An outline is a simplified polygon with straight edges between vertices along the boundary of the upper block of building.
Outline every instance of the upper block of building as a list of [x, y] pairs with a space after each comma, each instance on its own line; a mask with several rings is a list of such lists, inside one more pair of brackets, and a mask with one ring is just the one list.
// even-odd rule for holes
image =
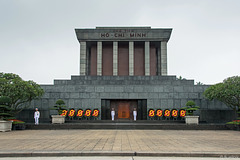
[[167, 75], [167, 43], [170, 38], [172, 30], [171, 28], [162, 28], [140, 27], [96, 27], [96, 29], [75, 29], [78, 41], [80, 42], [80, 75], [105, 76], [154, 76]]
[[96, 29], [75, 29], [77, 37], [78, 38], [79, 42], [84, 41], [99, 41], [97, 40], [106, 41], [164, 41], [168, 42], [170, 38], [172, 30], [171, 28], [161, 28], [141, 27], [96, 27]]

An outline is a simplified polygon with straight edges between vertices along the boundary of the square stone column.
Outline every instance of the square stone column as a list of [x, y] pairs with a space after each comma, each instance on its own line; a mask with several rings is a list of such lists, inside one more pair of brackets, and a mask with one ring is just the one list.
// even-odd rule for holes
[[90, 50], [90, 49], [88, 45], [88, 41], [86, 44], [86, 75], [90, 75], [90, 52], [89, 54]]
[[117, 76], [118, 74], [118, 42], [113, 42], [113, 76]]
[[134, 42], [129, 41], [129, 76], [133, 76], [134, 74]]
[[102, 75], [102, 43], [103, 42], [99, 41], [97, 43], [97, 75], [100, 76]]
[[145, 45], [145, 76], [149, 76], [150, 74], [150, 42], [147, 42], [146, 40]]
[[161, 42], [159, 42], [157, 46], [157, 75], [161, 75]]
[[161, 44], [161, 75], [167, 75], [167, 42], [166, 41], [162, 41]]
[[86, 67], [87, 61], [87, 57], [86, 53], [87, 51], [86, 47], [86, 43], [87, 42], [84, 41], [80, 42], [80, 75], [86, 75], [86, 68], [87, 66]]

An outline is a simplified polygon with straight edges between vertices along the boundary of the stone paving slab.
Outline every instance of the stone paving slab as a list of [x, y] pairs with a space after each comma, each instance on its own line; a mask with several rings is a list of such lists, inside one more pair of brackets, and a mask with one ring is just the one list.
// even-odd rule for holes
[[[240, 158], [236, 157], [230, 157], [226, 158], [226, 157], [211, 158], [209, 157], [205, 158], [193, 157], [138, 157], [120, 156], [122, 157], [116, 156], [111, 156], [105, 157], [107, 156], [98, 157], [92, 156], [94, 157], [88, 157], [90, 156], [84, 157], [84, 156], [82, 157], [18, 157], [17, 160], [41, 160], [39, 159], [48, 160], [73, 160], [71, 159], [78, 160], [220, 160], [239, 160]], [[9, 157], [11, 158], [0, 158], [2, 160], [16, 160], [16, 158], [15, 158]]]
[[22, 131], [0, 132], [0, 157], [8, 157], [12, 156], [17, 157], [44, 156], [162, 156], [166, 157], [170, 156], [185, 157], [212, 157], [231, 156], [240, 157], [240, 134], [236, 131], [222, 130], [218, 131], [202, 130], [198, 131], [190, 130], [26, 130]]

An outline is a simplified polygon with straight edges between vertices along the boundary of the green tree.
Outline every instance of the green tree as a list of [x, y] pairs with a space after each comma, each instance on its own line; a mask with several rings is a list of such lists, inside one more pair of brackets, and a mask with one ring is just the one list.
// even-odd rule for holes
[[42, 96], [44, 92], [42, 88], [36, 83], [32, 81], [26, 81], [22, 80], [22, 78], [15, 74], [11, 73], [0, 73], [0, 96], [6, 96], [10, 98], [9, 107], [13, 110], [14, 114], [16, 114], [23, 110], [25, 108], [29, 107], [32, 100], [36, 99]]
[[240, 77], [238, 76], [234, 76], [226, 79], [221, 83], [216, 84], [211, 86], [204, 91], [204, 95], [207, 99], [211, 100], [215, 99], [220, 101], [227, 105], [227, 106], [231, 108], [235, 111], [236, 115], [240, 113]]

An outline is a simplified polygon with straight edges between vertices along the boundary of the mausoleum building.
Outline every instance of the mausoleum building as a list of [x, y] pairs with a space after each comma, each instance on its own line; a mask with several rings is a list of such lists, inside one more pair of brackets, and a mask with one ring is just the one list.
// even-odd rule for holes
[[[168, 75], [167, 50], [167, 46], [172, 32], [171, 28], [132, 27], [131, 27], [97, 27], [93, 29], [75, 29], [76, 35], [80, 45], [80, 71], [79, 75], [74, 75], [68, 80], [54, 80], [54, 85], [41, 85], [45, 92], [42, 98], [33, 102], [31, 106], [38, 107], [42, 115], [40, 121], [45, 122], [50, 121], [50, 113], [49, 108], [54, 105], [58, 99], [63, 99], [69, 109], [72, 108], [76, 110], [81, 109], [99, 109], [99, 120], [110, 120], [110, 112], [113, 107], [116, 113], [115, 120], [132, 120], [134, 107], [137, 111], [137, 120], [148, 120], [148, 110], [151, 109], [157, 110], [174, 109], [180, 110], [184, 106], [188, 100], [193, 100], [201, 108], [197, 113], [200, 117], [200, 121], [205, 122], [224, 122], [230, 120], [233, 113], [229, 108], [219, 101], [208, 101], [203, 96], [204, 90], [210, 86], [204, 85], [194, 85], [194, 80], [178, 79], [174, 76]], [[32, 116], [33, 109], [23, 111], [22, 117], [27, 121], [33, 121]]]

